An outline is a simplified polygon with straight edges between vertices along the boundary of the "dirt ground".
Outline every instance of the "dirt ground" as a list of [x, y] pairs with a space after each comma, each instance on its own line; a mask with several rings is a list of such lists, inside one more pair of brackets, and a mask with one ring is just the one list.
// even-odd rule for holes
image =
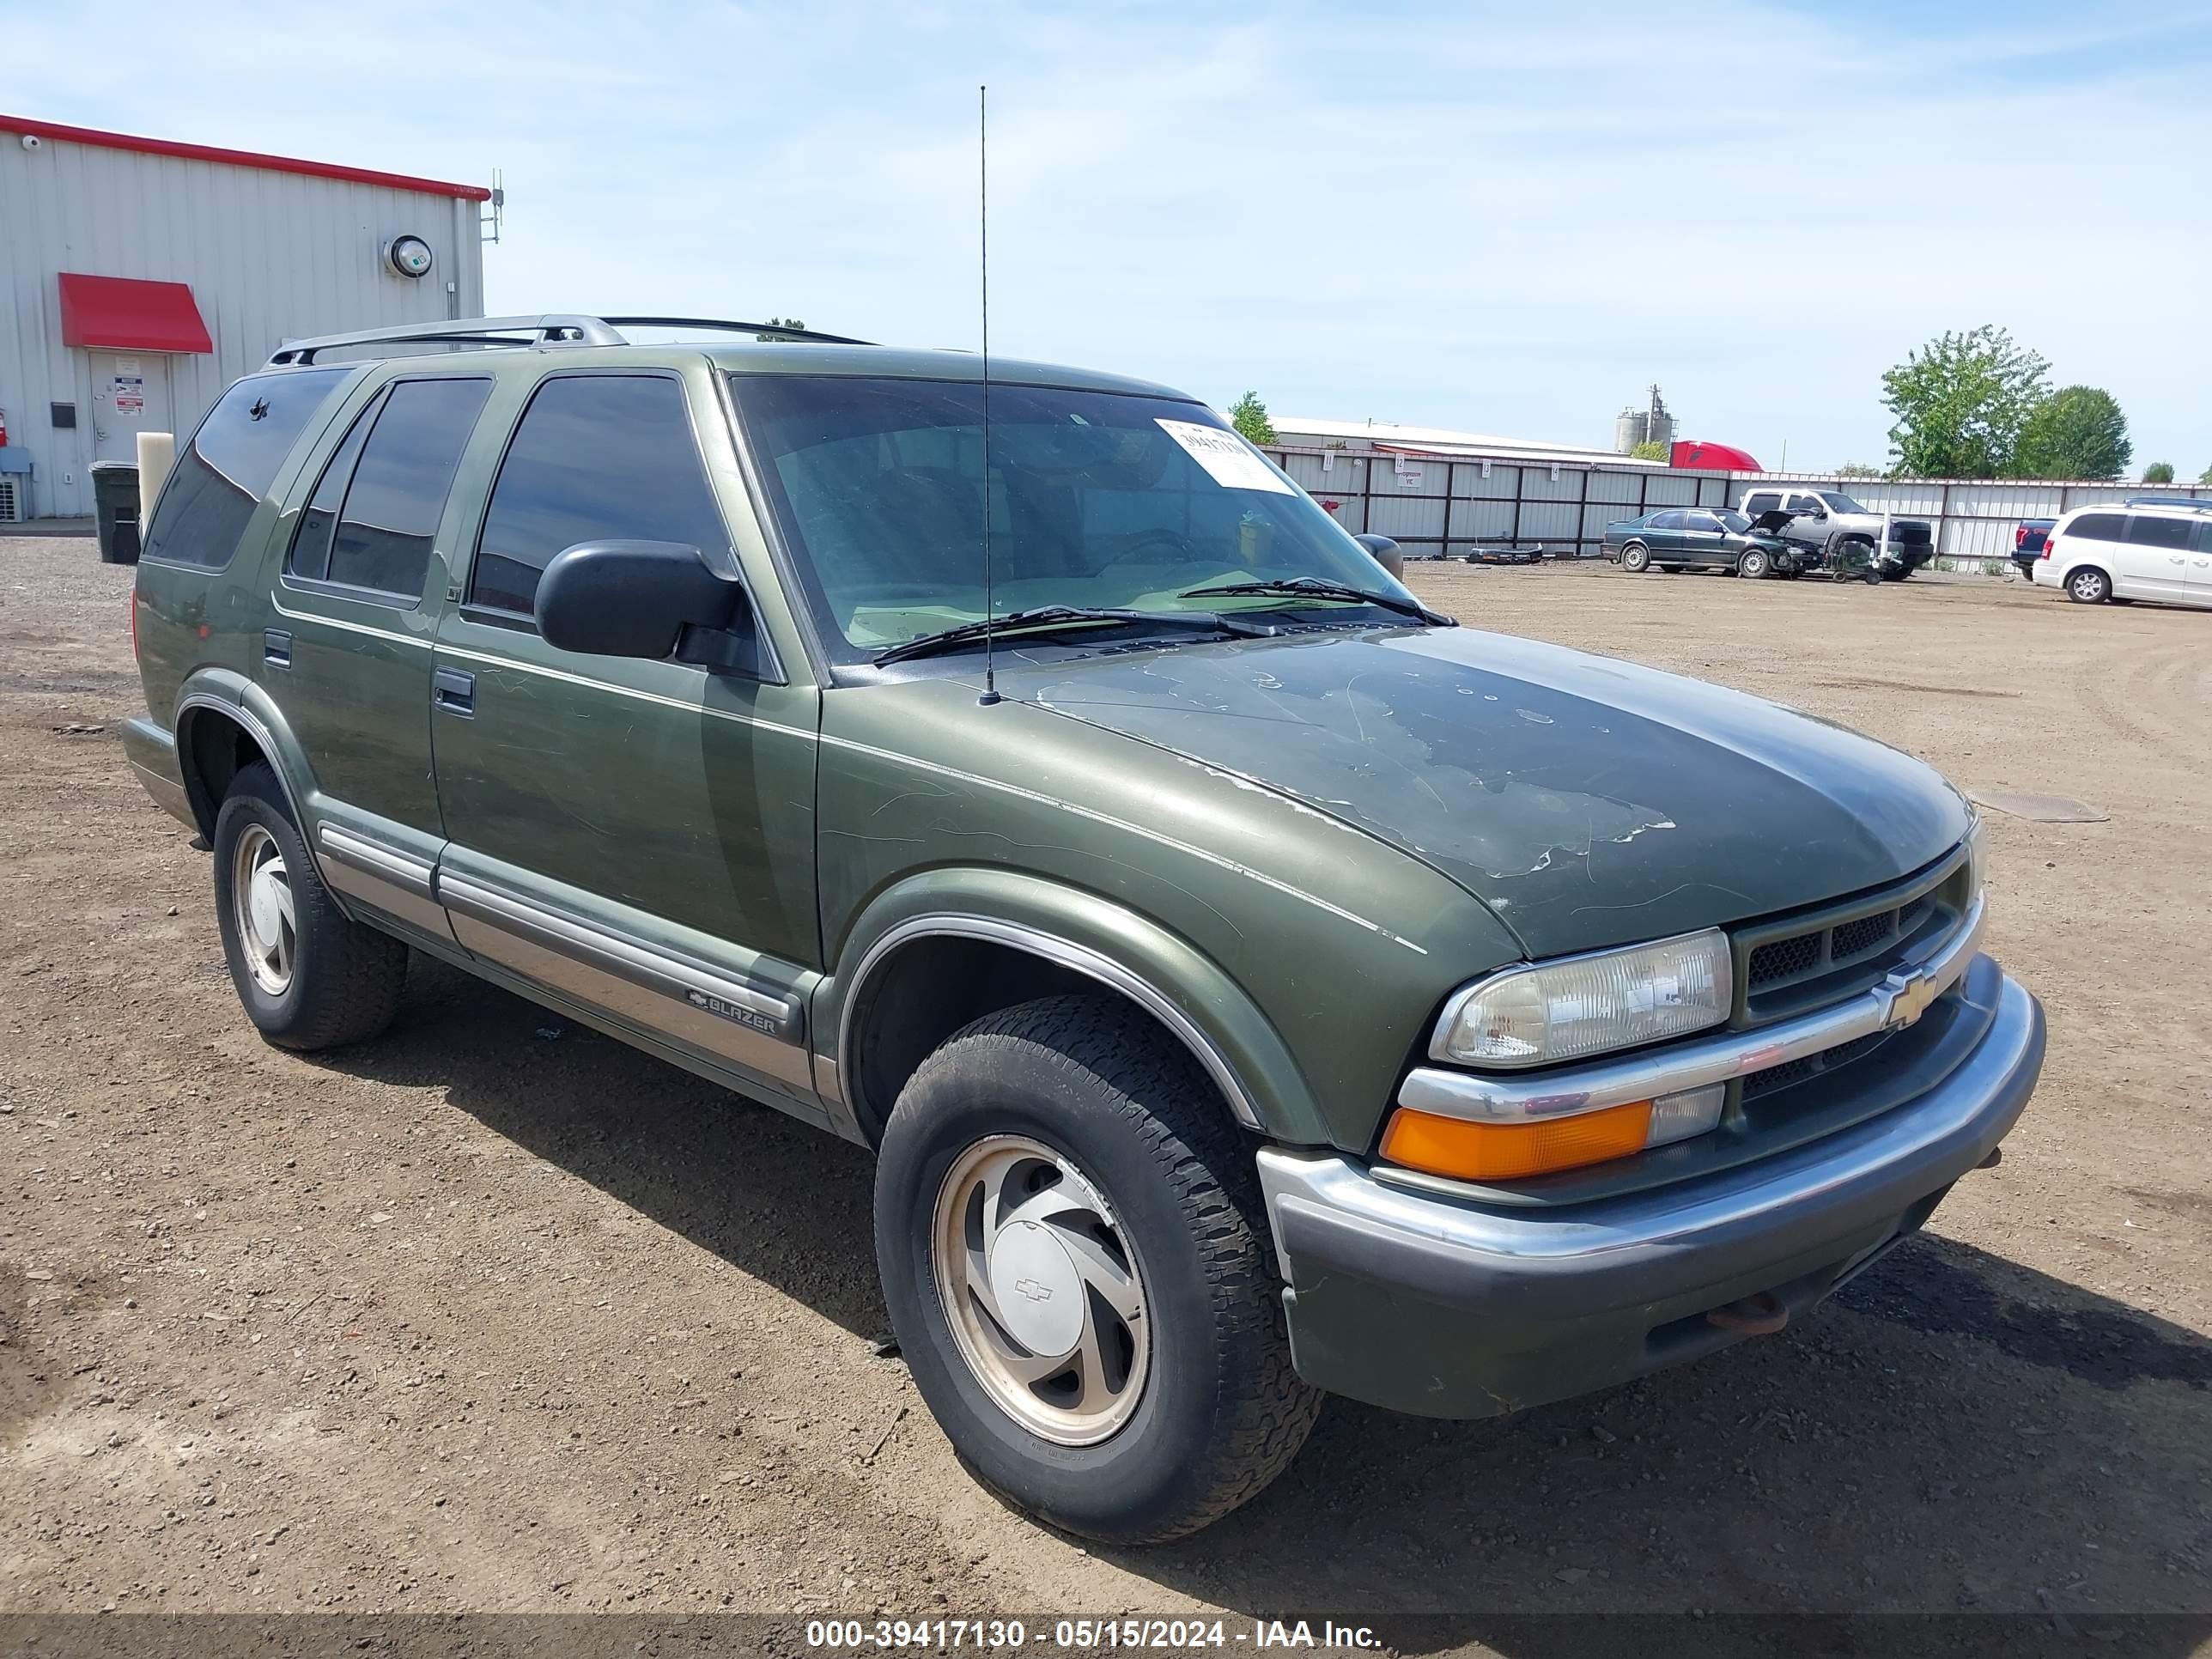
[[140, 705], [126, 631], [129, 570], [100, 567], [88, 540], [0, 542], [0, 1610], [706, 1610], [936, 1616], [1219, 1609], [1243, 1615], [1430, 1613], [1431, 1645], [1512, 1645], [1513, 1615], [1575, 1611], [2004, 1610], [2079, 1623], [2131, 1611], [2212, 1612], [2212, 1221], [2204, 833], [2212, 809], [2212, 616], [2145, 607], [2086, 609], [2009, 581], [1925, 577], [1876, 589], [1571, 568], [1416, 567], [1414, 586], [1467, 622], [1629, 657], [1771, 696], [1881, 735], [1973, 786], [2079, 796], [2111, 815], [2100, 823], [1993, 820], [1993, 951], [2046, 1000], [2052, 1037], [2043, 1085], [1996, 1170], [1968, 1177], [1917, 1240], [1798, 1328], [1601, 1396], [1490, 1423], [1438, 1425], [1333, 1401], [1304, 1456], [1263, 1498], [1201, 1536], [1154, 1552], [1089, 1552], [1005, 1510], [967, 1480], [880, 1337], [864, 1154], [442, 967], [420, 964], [394, 1031], [359, 1050], [310, 1059], [264, 1047], [236, 1007], [213, 925], [209, 859], [144, 798], [122, 759], [116, 723]]

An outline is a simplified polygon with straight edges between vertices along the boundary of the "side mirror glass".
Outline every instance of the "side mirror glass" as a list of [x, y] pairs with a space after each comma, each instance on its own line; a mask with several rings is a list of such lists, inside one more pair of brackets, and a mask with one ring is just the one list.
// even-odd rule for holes
[[692, 662], [727, 672], [757, 672], [757, 650], [750, 606], [739, 583], [713, 570], [697, 547], [654, 541], [607, 541], [573, 544], [550, 561], [537, 587], [536, 612], [541, 635], [556, 648], [589, 654]]
[[1403, 560], [1397, 544], [1393, 538], [1377, 534], [1367, 533], [1355, 536], [1354, 539], [1395, 579], [1402, 579]]

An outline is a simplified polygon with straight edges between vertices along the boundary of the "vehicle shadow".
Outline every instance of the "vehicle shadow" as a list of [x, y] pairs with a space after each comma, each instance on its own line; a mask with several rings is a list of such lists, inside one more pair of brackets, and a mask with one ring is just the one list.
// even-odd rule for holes
[[[2181, 1326], [1939, 1235], [1922, 1235], [1790, 1331], [1594, 1397], [1480, 1423], [1435, 1423], [1332, 1401], [1304, 1455], [1261, 1498], [1203, 1533], [1164, 1547], [1092, 1552], [1165, 1590], [1261, 1618], [1368, 1622], [1400, 1652], [1437, 1652], [1477, 1642], [1519, 1658], [1670, 1647], [1696, 1625], [1700, 1651], [1899, 1651], [1923, 1645], [1911, 1620], [1817, 1638], [1814, 1620], [1849, 1613], [1950, 1616], [1925, 1632], [1929, 1648], [2030, 1651], [2085, 1637], [2095, 1653], [2191, 1653], [2212, 1639], [2212, 1346]], [[399, 1026], [384, 1041], [326, 1057], [334, 1068], [397, 1084], [439, 1086], [459, 1110], [859, 1335], [886, 1334], [870, 1243], [871, 1159], [863, 1152], [582, 1029], [545, 1039], [553, 1018], [480, 981], [419, 957]]]

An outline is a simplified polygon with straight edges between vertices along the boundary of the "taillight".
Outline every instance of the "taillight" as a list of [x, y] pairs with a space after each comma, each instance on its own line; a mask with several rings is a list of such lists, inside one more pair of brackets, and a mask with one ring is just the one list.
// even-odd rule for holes
[[2043, 559], [2047, 560], [2052, 557], [2055, 544], [2055, 531], [2046, 532], [2045, 540], [2039, 556]]

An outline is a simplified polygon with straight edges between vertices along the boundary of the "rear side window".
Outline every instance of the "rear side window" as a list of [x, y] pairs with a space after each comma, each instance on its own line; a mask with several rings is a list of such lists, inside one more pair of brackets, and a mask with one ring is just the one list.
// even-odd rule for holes
[[2123, 539], [2125, 515], [2115, 513], [2094, 513], [2082, 515], [2065, 528], [2065, 534], [2083, 538], [2116, 542]]
[[326, 578], [332, 582], [404, 598], [420, 598], [435, 531], [462, 454], [492, 384], [486, 379], [439, 379], [401, 381], [390, 389], [362, 446], [330, 543]]
[[2181, 518], [2142, 514], [2129, 514], [2126, 524], [2125, 540], [2130, 543], [2163, 549], [2186, 550], [2191, 544], [2192, 523]]
[[363, 445], [384, 401], [380, 396], [358, 415], [341, 444], [327, 463], [303, 512], [284, 566], [287, 574], [320, 580], [327, 577], [331, 548], [347, 489]]
[[258, 503], [270, 489], [286, 456], [318, 409], [354, 368], [343, 367], [248, 377], [230, 388], [209, 413], [188, 445], [178, 453], [147, 534], [143, 559], [212, 568], [227, 566]]
[[1685, 514], [1679, 511], [1668, 511], [1655, 514], [1649, 520], [1649, 527], [1654, 530], [1679, 530], [1684, 527]]
[[727, 548], [728, 536], [698, 453], [679, 381], [661, 376], [588, 374], [550, 378], [537, 391], [517, 427], [489, 500], [468, 590], [468, 603], [526, 616], [532, 613], [537, 585], [546, 563], [564, 549], [582, 542], [626, 539], [672, 542], [710, 550]]
[[1762, 513], [1779, 510], [1781, 498], [1778, 492], [1754, 492], [1746, 497], [1742, 510], [1747, 515], [1754, 516]]

